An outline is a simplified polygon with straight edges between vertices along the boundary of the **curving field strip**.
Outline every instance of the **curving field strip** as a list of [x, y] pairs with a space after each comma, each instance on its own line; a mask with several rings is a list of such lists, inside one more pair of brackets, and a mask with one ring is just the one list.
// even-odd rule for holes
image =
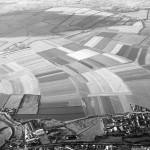
[[[133, 104], [148, 108], [150, 107], [149, 97], [150, 81], [150, 73], [148, 68], [149, 64], [149, 37], [146, 35], [138, 35], [139, 30], [143, 27], [138, 19], [130, 17], [125, 17], [121, 14], [78, 8], [66, 9], [67, 8], [51, 8], [38, 13], [27, 18], [17, 20], [17, 14], [13, 21], [20, 24], [19, 28], [10, 33], [3, 32], [3, 36], [0, 40], [8, 42], [0, 47], [1, 51], [0, 56], [4, 63], [1, 63], [0, 70], [0, 79], [1, 99], [2, 107], [7, 108], [12, 107], [17, 109], [16, 117], [33, 118], [53, 118], [61, 120], [69, 120], [92, 115], [122, 113], [132, 111], [130, 105]], [[13, 107], [11, 101], [15, 104]]]

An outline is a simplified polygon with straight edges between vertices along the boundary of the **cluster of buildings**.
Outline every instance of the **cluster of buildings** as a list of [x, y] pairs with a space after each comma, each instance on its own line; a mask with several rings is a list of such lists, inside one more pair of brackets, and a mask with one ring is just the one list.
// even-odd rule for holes
[[103, 118], [105, 134], [110, 136], [114, 136], [131, 137], [137, 137], [145, 135], [149, 136], [150, 134], [149, 130], [150, 128], [150, 113], [146, 112], [140, 113], [141, 112], [137, 112], [135, 113], [131, 113], [124, 115], [118, 115], [111, 117]]

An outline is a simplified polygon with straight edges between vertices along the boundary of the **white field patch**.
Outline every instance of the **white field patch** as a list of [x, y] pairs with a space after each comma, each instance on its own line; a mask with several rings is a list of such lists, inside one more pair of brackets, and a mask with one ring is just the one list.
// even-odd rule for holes
[[117, 44], [111, 52], [111, 54], [116, 54], [118, 51], [119, 53], [119, 51], [122, 47], [124, 45], [120, 44]]
[[98, 15], [102, 16], [106, 16], [106, 17], [114, 15], [112, 14], [114, 13], [106, 12], [101, 12], [97, 14], [94, 15], [96, 15], [100, 16]]
[[91, 73], [92, 72], [88, 72], [81, 74], [88, 80], [87, 84], [88, 88], [89, 89], [91, 94], [93, 95], [97, 94], [101, 94], [104, 93], [103, 88], [102, 90], [101, 83], [100, 85], [97, 79], [97, 78], [94, 77]]
[[20, 71], [24, 69], [23, 67], [14, 62], [10, 62], [12, 63], [5, 64], [15, 71]]
[[13, 94], [13, 89], [12, 84], [8, 81], [6, 80], [4, 80], [0, 82], [0, 89], [1, 93], [9, 94]]
[[87, 11], [81, 14], [84, 16], [90, 16], [95, 15], [99, 13], [99, 11], [93, 10], [89, 10], [91, 11]]
[[130, 33], [134, 33], [138, 34], [139, 32], [143, 27], [139, 26], [114, 26], [112, 27], [107, 28], [109, 29], [118, 30], [119, 32]]
[[103, 37], [96, 36], [91, 39], [86, 43], [84, 45], [89, 47], [93, 47], [97, 45], [103, 38]]
[[150, 64], [150, 47], [148, 50], [147, 56], [146, 54], [145, 62], [146, 64]]
[[37, 79], [36, 78], [31, 76], [32, 75], [25, 75], [21, 77], [20, 78], [21, 82], [23, 87], [24, 87], [24, 94], [36, 94], [36, 95], [40, 94], [40, 92]]
[[137, 27], [139, 27], [143, 28], [143, 25], [141, 21], [138, 21], [136, 22], [131, 26]]
[[85, 49], [82, 50], [69, 54], [66, 54], [69, 56], [78, 60], [82, 60], [87, 58], [100, 54], [91, 50]]
[[54, 48], [56, 48], [54, 46], [42, 41], [38, 41], [34, 42], [30, 44], [31, 50], [33, 50], [35, 52], [39, 52], [47, 50]]
[[98, 72], [105, 80], [106, 78], [106, 80], [109, 84], [112, 89], [115, 93], [123, 93], [121, 92], [125, 93], [129, 93], [131, 92], [127, 86], [122, 80], [121, 78], [113, 73], [107, 69], [105, 68], [101, 68], [103, 69], [99, 69], [95, 71]]

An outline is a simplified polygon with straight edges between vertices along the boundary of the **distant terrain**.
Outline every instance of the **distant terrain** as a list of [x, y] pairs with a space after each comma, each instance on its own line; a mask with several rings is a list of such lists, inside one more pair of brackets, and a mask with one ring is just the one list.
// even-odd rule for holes
[[10, 11], [21, 10], [40, 10], [45, 9], [51, 7], [67, 6], [76, 7], [86, 7], [99, 10], [104, 10], [117, 12], [136, 11], [140, 9], [145, 9], [150, 7], [150, 0], [11, 0], [3, 1], [5, 0], [0, 0], [0, 13], [5, 13]]

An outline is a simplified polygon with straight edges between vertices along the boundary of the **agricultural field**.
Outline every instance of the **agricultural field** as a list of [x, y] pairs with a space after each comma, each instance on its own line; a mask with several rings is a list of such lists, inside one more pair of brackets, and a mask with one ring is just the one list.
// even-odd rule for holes
[[[0, 109], [15, 109], [16, 111], [14, 118], [19, 119], [24, 118], [24, 119], [47, 118], [57, 119], [61, 121], [67, 121], [90, 116], [112, 114], [124, 113], [133, 111], [130, 105], [137, 105], [145, 108], [150, 109], [150, 51], [150, 0], [118, 0], [107, 0], [103, 1], [95, 0], [35, 0], [9, 0], [6, 2], [0, 0]], [[9, 128], [6, 128], [6, 136], [11, 132]], [[1, 120], [3, 127], [8, 127]], [[0, 141], [3, 140], [0, 136]]]
[[96, 7], [97, 0], [90, 1], [80, 0], [68, 1], [70, 0], [58, 1], [53, 0], [49, 1], [43, 0], [39, 1], [15, 0], [5, 2], [0, 1], [0, 82], [0, 108], [13, 108], [17, 110], [16, 118], [37, 118], [48, 117], [65, 121], [93, 115], [99, 115], [121, 113], [132, 111], [130, 105], [134, 104], [150, 109], [149, 93], [150, 85], [150, 28], [150, 21], [149, 0], [137, 1], [131, 0], [126, 3], [122, 0], [117, 2], [113, 0], [100, 1]]

